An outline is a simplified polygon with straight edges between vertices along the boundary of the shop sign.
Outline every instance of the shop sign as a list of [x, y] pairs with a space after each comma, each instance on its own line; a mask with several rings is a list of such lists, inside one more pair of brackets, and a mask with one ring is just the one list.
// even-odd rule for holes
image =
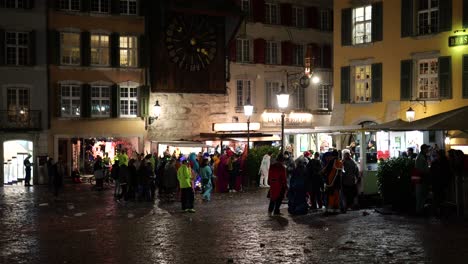
[[458, 46], [468, 45], [468, 35], [458, 35], [456, 36], [449, 36], [449, 47], [453, 47]]
[[[310, 114], [305, 113], [301, 114], [290, 114], [285, 116], [285, 126], [290, 128], [293, 127], [308, 127], [312, 126], [312, 115]], [[267, 114], [263, 114], [262, 118], [263, 120], [262, 126], [265, 127], [276, 127], [281, 126], [281, 114], [279, 113], [271, 113]]]

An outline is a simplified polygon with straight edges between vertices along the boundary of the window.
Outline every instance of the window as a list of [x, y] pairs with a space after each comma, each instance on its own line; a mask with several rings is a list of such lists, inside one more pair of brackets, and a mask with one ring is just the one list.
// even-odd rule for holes
[[291, 95], [290, 98], [291, 105], [290, 108], [295, 109], [304, 109], [305, 107], [305, 89], [299, 86], [298, 86]]
[[110, 55], [109, 46], [109, 35], [93, 34], [91, 36], [91, 64], [93, 65], [104, 66], [108, 66], [109, 64], [109, 53]]
[[109, 13], [109, 0], [91, 0], [91, 10], [92, 12], [103, 13]]
[[279, 64], [279, 51], [278, 53], [279, 47], [279, 42], [267, 41], [266, 46], [266, 64]]
[[418, 22], [418, 34], [421, 35], [434, 33], [438, 32], [438, 28], [439, 20], [438, 22], [439, 12], [439, 5], [438, 0], [419, 0], [419, 8], [417, 16]]
[[29, 51], [28, 47], [29, 43], [29, 33], [25, 32], [6, 32], [6, 65], [28, 65], [28, 55]]
[[293, 45], [293, 65], [302, 66], [304, 66], [304, 45]]
[[361, 7], [353, 9], [353, 19], [352, 17], [353, 25], [353, 29], [352, 27], [353, 33], [352, 32], [353, 39], [353, 44], [358, 44], [369, 43], [372, 41], [371, 32], [372, 16], [371, 18], [372, 12], [372, 5], [367, 5], [369, 6]]
[[[5, 1], [0, 1], [0, 5], [2, 6], [0, 7], [11, 8], [26, 8], [26, 4], [27, 0], [3, 0]], [[3, 3], [1, 3], [1, 2], [5, 2]]]
[[59, 3], [59, 9], [63, 10], [72, 11], [80, 11], [80, 0], [60, 0]]
[[62, 32], [60, 33], [61, 53], [60, 52], [61, 60], [61, 64], [66, 65], [79, 65], [80, 63], [80, 34], [78, 33], [72, 33]]
[[244, 106], [249, 98], [252, 99], [251, 96], [252, 89], [250, 80], [237, 80], [236, 83], [236, 107], [239, 108], [243, 109], [242, 107]]
[[329, 92], [330, 86], [328, 85], [320, 85], [318, 88], [318, 108], [321, 109], [328, 110], [329, 108]]
[[81, 86], [77, 84], [60, 84], [60, 92], [61, 114], [62, 117], [80, 117], [81, 108]]
[[91, 88], [91, 113], [92, 117], [109, 117], [110, 115], [110, 88], [109, 86], [101, 85], [92, 85]]
[[137, 41], [137, 37], [135, 36], [121, 36], [120, 39], [120, 66], [123, 67], [137, 67], [137, 58], [138, 52]]
[[268, 24], [279, 24], [279, 9], [277, 4], [267, 3], [265, 5], [265, 22]]
[[371, 102], [372, 97], [371, 96], [371, 85], [372, 81], [371, 70], [371, 65], [362, 65], [360, 66], [356, 66], [355, 68], [354, 93], [355, 103], [364, 103]]
[[29, 96], [29, 89], [23, 88], [11, 87], [13, 88], [7, 88], [7, 103], [8, 117], [10, 121], [17, 121], [17, 117], [25, 115], [29, 110], [30, 99]]
[[437, 58], [433, 58], [429, 59], [422, 59], [417, 62], [418, 72], [417, 74], [418, 86], [417, 90], [419, 99], [426, 99], [439, 98], [439, 91], [438, 82], [439, 84], [438, 75], [439, 67]]
[[136, 15], [137, 13], [137, 1], [135, 0], [120, 0], [120, 14], [131, 15]]
[[321, 10], [320, 11], [320, 29], [323, 30], [329, 31], [332, 30], [331, 25], [331, 14], [329, 10], [323, 9]]
[[240, 6], [242, 11], [247, 19], [248, 20], [250, 21], [252, 18], [251, 9], [250, 0], [241, 0], [241, 6]]
[[136, 117], [138, 113], [137, 108], [138, 110], [138, 90], [137, 86], [133, 86], [128, 84], [126, 85], [121, 85], [120, 88], [120, 116], [123, 117]]
[[280, 89], [280, 82], [276, 81], [266, 81], [265, 87], [266, 87], [267, 100], [266, 104], [268, 108], [278, 108], [277, 97], [276, 95], [279, 93]]
[[236, 47], [237, 51], [236, 52], [236, 61], [239, 62], [250, 62], [250, 40], [246, 39], [237, 39], [236, 43]]
[[305, 25], [304, 8], [302, 7], [293, 7], [292, 10], [292, 22], [293, 26], [301, 28], [303, 28]]

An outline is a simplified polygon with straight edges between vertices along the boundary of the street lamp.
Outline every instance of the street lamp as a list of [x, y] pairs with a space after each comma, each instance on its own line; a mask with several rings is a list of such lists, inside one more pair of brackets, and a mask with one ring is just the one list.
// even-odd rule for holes
[[406, 119], [410, 122], [414, 121], [415, 117], [415, 112], [410, 106], [409, 108], [406, 112]]
[[250, 96], [247, 100], [245, 105], [244, 106], [244, 113], [247, 117], [247, 154], [249, 150], [250, 138], [250, 117], [253, 113], [253, 106], [250, 101]]
[[152, 112], [153, 115], [148, 118], [148, 122], [150, 126], [155, 120], [157, 120], [160, 115], [161, 111], [161, 105], [160, 107], [159, 102], [158, 99], [153, 107]]
[[284, 152], [284, 126], [285, 112], [285, 108], [289, 107], [288, 106], [289, 100], [289, 95], [285, 89], [284, 83], [283, 85], [282, 83], [280, 92], [277, 95], [278, 106], [281, 110], [282, 111], [281, 118], [281, 152]]

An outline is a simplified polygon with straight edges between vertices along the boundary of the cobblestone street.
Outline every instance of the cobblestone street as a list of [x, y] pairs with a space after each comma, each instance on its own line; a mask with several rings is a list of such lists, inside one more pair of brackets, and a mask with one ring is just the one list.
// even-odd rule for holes
[[443, 223], [438, 220], [410, 218], [403, 216], [378, 214], [371, 209], [349, 212], [345, 214], [326, 217], [319, 213], [293, 217], [287, 214], [286, 204], [282, 210], [283, 215], [272, 217], [267, 215], [266, 189], [244, 193], [214, 194], [211, 202], [205, 203], [197, 196], [195, 214], [181, 212], [179, 203], [160, 204], [129, 202], [121, 204], [114, 201], [111, 189], [95, 193], [88, 184], [66, 185], [59, 201], [55, 201], [44, 186], [25, 187], [21, 186], [7, 186], [0, 189], [0, 227], [1, 263], [345, 263], [466, 263], [468, 259], [466, 244], [468, 240], [468, 226], [460, 222]]

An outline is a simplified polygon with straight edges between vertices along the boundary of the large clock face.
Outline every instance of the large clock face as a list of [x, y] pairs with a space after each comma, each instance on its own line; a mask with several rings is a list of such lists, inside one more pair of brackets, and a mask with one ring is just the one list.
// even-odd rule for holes
[[169, 56], [174, 63], [181, 69], [194, 72], [203, 70], [212, 62], [216, 55], [216, 40], [217, 36], [215, 26], [202, 16], [190, 15], [176, 15], [170, 22], [166, 30], [166, 45], [168, 50]]

